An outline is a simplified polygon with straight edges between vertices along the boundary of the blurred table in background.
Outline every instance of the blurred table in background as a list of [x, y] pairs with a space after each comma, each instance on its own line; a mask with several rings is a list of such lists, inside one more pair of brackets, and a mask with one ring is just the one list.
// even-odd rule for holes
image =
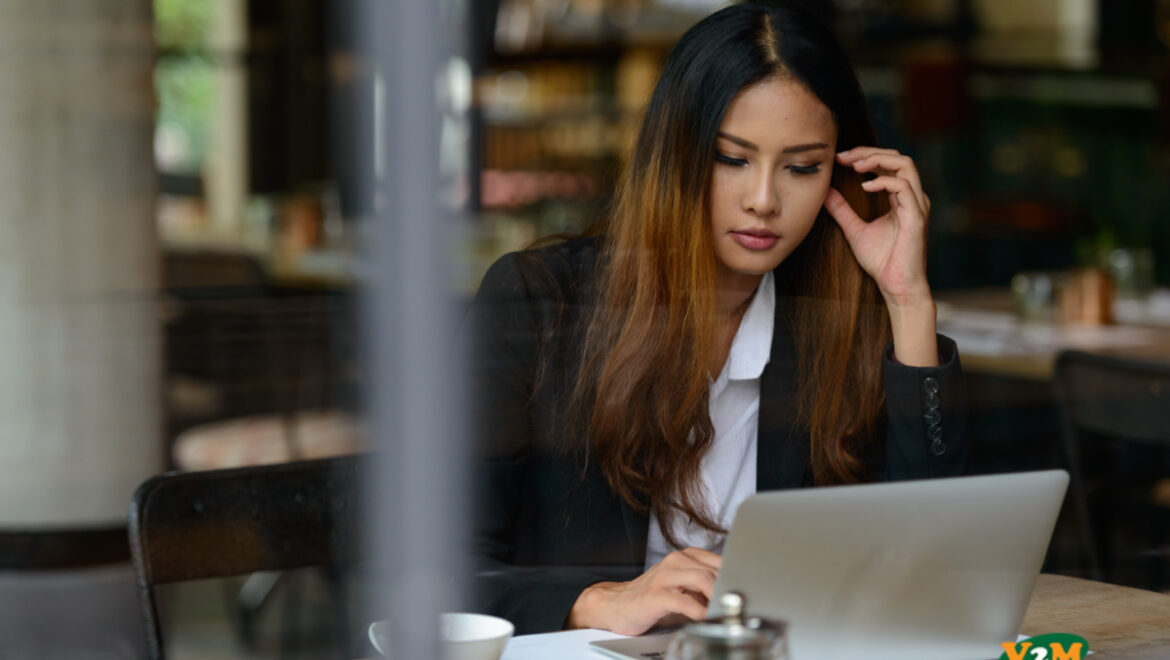
[[268, 279], [274, 286], [312, 291], [343, 291], [351, 289], [359, 282], [358, 258], [352, 252], [337, 250], [310, 250], [294, 256], [272, 256], [264, 264]]
[[357, 453], [366, 449], [365, 434], [357, 417], [349, 412], [337, 410], [299, 410], [282, 415], [260, 415], [203, 424], [182, 432], [173, 442], [171, 458], [175, 467], [185, 471], [261, 465], [332, 457]]
[[[979, 474], [1055, 468], [1065, 466], [1060, 440], [1060, 424], [1053, 383], [1053, 369], [1058, 352], [1073, 349], [1153, 361], [1170, 361], [1170, 314], [1162, 316], [1162, 300], [1170, 301], [1170, 291], [1157, 290], [1143, 310], [1157, 313], [1140, 313], [1114, 305], [1114, 317], [1134, 321], [1101, 326], [1067, 325], [1050, 320], [1023, 321], [1014, 307], [1012, 289], [1006, 287], [947, 291], [937, 295], [939, 332], [956, 340], [963, 367], [968, 410], [967, 427], [970, 449], [968, 471]], [[1080, 556], [1075, 527], [1063, 519], [1055, 531], [1051, 552], [1044, 569], [1051, 572], [1069, 572], [1085, 568], [1077, 563]]]
[[1014, 312], [1011, 289], [1000, 288], [951, 291], [938, 295], [939, 331], [956, 340], [964, 370], [980, 374], [1037, 381], [1050, 381], [1056, 356], [1061, 350], [1074, 349], [1140, 359], [1170, 362], [1170, 290], [1158, 290], [1145, 305], [1137, 305], [1129, 301], [1114, 306], [1114, 314], [1122, 322], [1097, 326], [1061, 324], [1042, 320], [1024, 321]]

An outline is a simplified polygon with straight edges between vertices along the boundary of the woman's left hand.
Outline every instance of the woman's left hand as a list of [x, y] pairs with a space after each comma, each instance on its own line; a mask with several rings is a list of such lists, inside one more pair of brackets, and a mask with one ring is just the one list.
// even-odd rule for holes
[[824, 206], [839, 224], [859, 264], [874, 280], [891, 308], [910, 308], [932, 302], [925, 271], [926, 228], [930, 209], [930, 200], [923, 191], [919, 175], [912, 159], [894, 150], [862, 146], [835, 155], [838, 163], [862, 173], [871, 173], [877, 176], [861, 185], [868, 192], [887, 191], [889, 199], [890, 212], [869, 222], [863, 221], [838, 190], [830, 187]]

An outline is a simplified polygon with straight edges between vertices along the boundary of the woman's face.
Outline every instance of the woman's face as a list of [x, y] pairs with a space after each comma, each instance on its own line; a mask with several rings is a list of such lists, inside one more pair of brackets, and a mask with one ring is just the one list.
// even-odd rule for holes
[[709, 196], [713, 237], [722, 286], [733, 286], [737, 280], [754, 287], [760, 276], [778, 266], [806, 238], [827, 196], [834, 162], [837, 132], [830, 110], [797, 81], [771, 78], [740, 91], [730, 104], [719, 130]]

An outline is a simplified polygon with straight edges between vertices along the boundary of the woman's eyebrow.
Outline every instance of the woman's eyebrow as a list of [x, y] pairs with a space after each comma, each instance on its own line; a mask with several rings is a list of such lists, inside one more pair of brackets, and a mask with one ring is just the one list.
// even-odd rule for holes
[[[795, 145], [783, 149], [781, 153], [798, 153], [828, 148], [829, 144], [822, 142], [811, 143]], [[758, 146], [751, 142], [719, 130], [717, 135], [722, 138], [747, 149], [758, 151]]]
[[828, 148], [828, 144], [821, 142], [811, 143], [791, 146], [784, 149], [782, 153], [797, 153]]
[[744, 148], [758, 151], [758, 146], [751, 142], [729, 134], [722, 131], [718, 131], [717, 135]]

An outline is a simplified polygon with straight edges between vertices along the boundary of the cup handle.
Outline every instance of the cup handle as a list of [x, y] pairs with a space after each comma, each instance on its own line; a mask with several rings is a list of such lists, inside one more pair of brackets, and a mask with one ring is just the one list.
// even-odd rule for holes
[[367, 632], [370, 641], [376, 651], [385, 657], [387, 657], [388, 649], [382, 649], [375, 632], [380, 622], [374, 622], [368, 627]]

